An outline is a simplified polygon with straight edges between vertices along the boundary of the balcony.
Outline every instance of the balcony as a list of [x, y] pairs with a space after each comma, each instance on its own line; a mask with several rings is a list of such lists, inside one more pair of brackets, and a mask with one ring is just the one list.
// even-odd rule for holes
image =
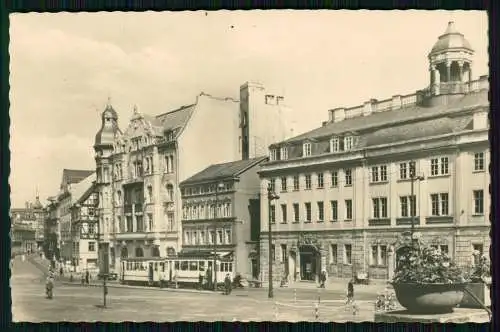
[[377, 219], [369, 219], [368, 222], [369, 226], [390, 226], [391, 222], [390, 218], [379, 218]]
[[138, 203], [134, 204], [134, 207], [135, 213], [142, 213], [143, 211], [143, 204], [141, 203]]
[[428, 216], [430, 217], [426, 217], [426, 224], [453, 224], [454, 218], [451, 216]]
[[126, 204], [128, 205], [124, 205], [124, 213], [132, 213], [132, 204]]
[[411, 226], [412, 222], [412, 218], [414, 221], [414, 225], [420, 225], [420, 217], [418, 216], [414, 216], [416, 217], [405, 217], [397, 218], [396, 221], [396, 225], [404, 225]]

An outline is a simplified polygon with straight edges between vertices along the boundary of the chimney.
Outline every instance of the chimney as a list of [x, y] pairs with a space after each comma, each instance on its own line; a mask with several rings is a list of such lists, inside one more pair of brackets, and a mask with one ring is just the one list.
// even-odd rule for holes
[[337, 108], [335, 109], [329, 110], [329, 122], [339, 122], [344, 120], [345, 118], [345, 108]]
[[370, 100], [364, 103], [363, 114], [363, 116], [369, 116], [374, 111], [376, 111], [377, 104], [377, 100], [375, 99], [370, 99]]
[[391, 109], [393, 110], [400, 109], [402, 106], [401, 95], [396, 95], [392, 96], [392, 104]]

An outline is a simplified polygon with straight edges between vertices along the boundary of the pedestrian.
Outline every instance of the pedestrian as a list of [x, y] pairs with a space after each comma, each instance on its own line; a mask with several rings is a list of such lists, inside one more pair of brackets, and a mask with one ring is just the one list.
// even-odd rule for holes
[[81, 285], [83, 286], [85, 283], [85, 276], [82, 272], [81, 277]]
[[89, 285], [90, 279], [90, 274], [88, 270], [87, 270], [85, 274], [85, 281], [87, 285]]
[[327, 279], [326, 271], [324, 269], [321, 273], [320, 278], [320, 288], [325, 288], [326, 279]]
[[354, 286], [353, 279], [351, 278], [348, 283], [347, 292], [347, 304], [352, 304], [354, 300]]
[[229, 295], [231, 292], [231, 280], [230, 275], [231, 274], [227, 273], [224, 280], [225, 291], [225, 295]]
[[64, 271], [63, 266], [61, 266], [59, 272], [60, 270], [60, 276], [63, 277]]
[[199, 272], [198, 283], [198, 288], [201, 290], [203, 286], [203, 276], [202, 271]]
[[207, 283], [208, 290], [213, 288], [213, 284], [212, 271], [210, 266], [209, 266], [206, 273]]

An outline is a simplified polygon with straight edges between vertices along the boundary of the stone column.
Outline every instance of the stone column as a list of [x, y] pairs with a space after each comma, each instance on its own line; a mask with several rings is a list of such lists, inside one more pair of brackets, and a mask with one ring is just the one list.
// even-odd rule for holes
[[395, 262], [395, 250], [394, 246], [389, 246], [387, 254], [388, 264], [388, 280], [392, 280], [394, 276]]
[[461, 82], [465, 81], [463, 79], [463, 67], [464, 63], [463, 61], [459, 61], [458, 63], [459, 69], [459, 74], [460, 82]]
[[450, 82], [451, 80], [451, 61], [447, 61], [446, 64], [446, 82]]

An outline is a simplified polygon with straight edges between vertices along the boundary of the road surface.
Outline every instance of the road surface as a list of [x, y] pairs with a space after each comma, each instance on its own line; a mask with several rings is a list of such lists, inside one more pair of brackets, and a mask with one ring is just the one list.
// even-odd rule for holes
[[295, 303], [293, 290], [276, 288], [274, 300], [269, 300], [265, 289], [236, 290], [229, 297], [218, 293], [176, 292], [155, 289], [109, 288], [106, 308], [102, 308], [103, 298], [102, 288], [82, 286], [77, 283], [73, 285], [65, 285], [57, 283], [54, 292], [54, 300], [46, 299], [44, 294], [45, 278], [40, 270], [27, 260], [16, 259], [13, 266], [13, 275], [11, 280], [12, 294], [12, 312], [14, 321], [45, 322], [70, 321], [107, 321], [111, 322], [134, 321], [156, 321], [161, 322], [174, 321], [316, 321], [316, 311], [317, 295], [322, 296], [318, 309], [318, 320], [342, 322], [349, 321], [374, 321], [374, 308], [373, 301], [377, 295], [360, 292], [357, 301], [359, 311], [354, 316], [351, 307], [343, 305], [344, 290], [330, 290], [303, 289], [297, 290]]

